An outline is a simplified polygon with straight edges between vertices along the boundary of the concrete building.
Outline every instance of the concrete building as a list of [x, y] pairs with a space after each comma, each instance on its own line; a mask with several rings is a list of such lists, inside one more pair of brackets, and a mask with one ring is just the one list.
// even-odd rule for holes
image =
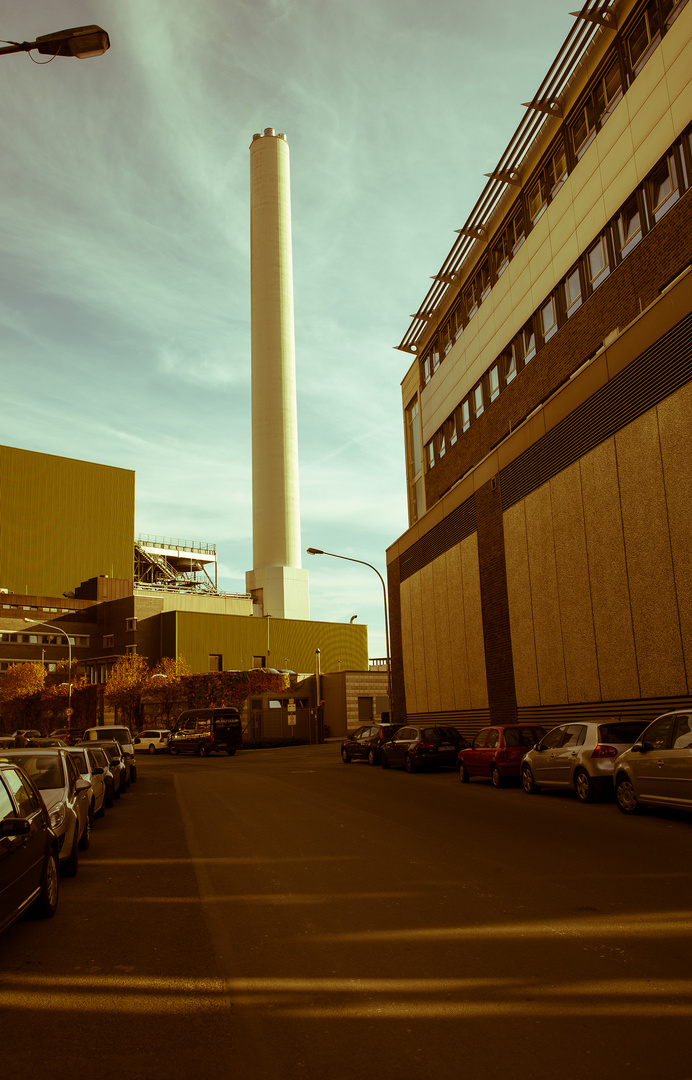
[[573, 718], [628, 715], [651, 717], [669, 707], [692, 702], [692, 570], [688, 539], [692, 519], [692, 4], [684, 0], [588, 0], [540, 86], [399, 346], [415, 358], [402, 383], [410, 528], [387, 551], [395, 699], [409, 718], [450, 718], [468, 732], [504, 719], [555, 723]]
[[309, 619], [308, 571], [301, 567], [301, 556], [292, 256], [289, 149], [284, 135], [266, 128], [263, 136], [256, 134], [250, 148], [251, 174], [251, 274], [253, 569], [246, 574], [246, 584], [260, 615], [292, 619]]

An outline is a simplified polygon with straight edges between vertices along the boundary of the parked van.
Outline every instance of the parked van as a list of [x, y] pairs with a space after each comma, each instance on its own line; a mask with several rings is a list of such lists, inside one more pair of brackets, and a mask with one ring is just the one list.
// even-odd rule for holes
[[187, 710], [181, 713], [174, 725], [168, 743], [168, 750], [171, 755], [188, 751], [204, 757], [212, 752], [225, 751], [232, 757], [242, 745], [242, 733], [239, 709], [228, 707], [218, 708]]

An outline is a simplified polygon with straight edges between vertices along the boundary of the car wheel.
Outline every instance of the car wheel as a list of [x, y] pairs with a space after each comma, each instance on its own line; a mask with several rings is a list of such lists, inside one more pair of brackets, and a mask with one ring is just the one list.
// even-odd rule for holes
[[342, 748], [341, 753], [342, 761], [347, 764], [351, 762], [350, 756], [346, 748]]
[[79, 842], [77, 832], [77, 827], [75, 826], [72, 848], [68, 857], [62, 865], [61, 870], [64, 876], [73, 877], [77, 874], [79, 858]]
[[417, 771], [417, 767], [412, 755], [406, 753], [405, 762], [405, 768], [408, 773], [413, 773]]
[[209, 753], [209, 749], [207, 745], [203, 744], [199, 748], [199, 756], [203, 757], [207, 757]]
[[578, 769], [574, 778], [574, 786], [579, 800], [584, 803], [590, 803], [597, 801], [597, 793], [594, 785], [587, 772], [583, 769]]
[[370, 749], [368, 753], [368, 758], [367, 758], [369, 766], [376, 766], [378, 763], [377, 757], [374, 750]]
[[388, 759], [384, 750], [383, 750], [381, 754], [381, 759], [380, 764], [383, 769], [390, 769], [390, 763]]
[[642, 812], [643, 808], [637, 797], [634, 787], [630, 779], [626, 775], [622, 775], [617, 779], [615, 789], [616, 801], [619, 808], [624, 815], [634, 815]]
[[496, 765], [491, 765], [491, 781], [493, 786], [497, 789], [501, 788], [505, 786], [505, 779], [499, 771]]
[[154, 745], [149, 743], [148, 752], [150, 755], [154, 755], [156, 753], [156, 749]]
[[462, 761], [459, 767], [459, 774], [461, 783], [466, 784], [470, 783], [470, 775]]
[[40, 918], [49, 918], [55, 913], [58, 904], [59, 890], [59, 880], [57, 856], [51, 849], [45, 864], [42, 876], [39, 896], [32, 907], [34, 911]]
[[539, 790], [535, 782], [534, 776], [530, 767], [527, 765], [521, 769], [521, 778], [523, 790], [528, 794], [535, 794]]
[[168, 753], [173, 756], [177, 755], [178, 751], [177, 747], [173, 746], [169, 746], [168, 749]]

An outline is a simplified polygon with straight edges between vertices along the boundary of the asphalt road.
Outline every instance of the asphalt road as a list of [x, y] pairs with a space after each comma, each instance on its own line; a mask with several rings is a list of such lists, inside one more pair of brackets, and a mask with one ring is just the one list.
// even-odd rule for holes
[[50, 922], [24, 918], [0, 939], [0, 995], [3, 1075], [64, 1079], [233, 1077], [237, 1080], [445, 1080], [453, 1078], [692, 1080], [692, 816], [662, 812], [628, 820], [612, 804], [580, 805], [573, 796], [554, 793], [528, 797], [518, 788], [497, 791], [481, 781], [463, 787], [453, 773], [413, 774], [340, 762], [337, 745], [241, 753], [234, 758], [139, 757], [139, 781], [96, 826], [75, 880], [62, 879], [59, 912]]

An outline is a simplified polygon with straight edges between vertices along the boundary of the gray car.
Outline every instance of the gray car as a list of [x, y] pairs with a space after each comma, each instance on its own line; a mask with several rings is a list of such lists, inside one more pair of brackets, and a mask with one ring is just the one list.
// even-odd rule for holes
[[625, 750], [629, 748], [647, 726], [647, 721], [627, 720], [607, 720], [562, 724], [550, 730], [522, 759], [520, 775], [524, 791], [532, 795], [542, 787], [574, 789], [581, 802], [592, 802], [602, 795], [612, 791], [615, 759]]
[[616, 799], [619, 809], [626, 814], [635, 814], [647, 805], [669, 807], [692, 810], [692, 711], [675, 711], [661, 716], [648, 726], [635, 744], [617, 758], [614, 768], [614, 776]]

